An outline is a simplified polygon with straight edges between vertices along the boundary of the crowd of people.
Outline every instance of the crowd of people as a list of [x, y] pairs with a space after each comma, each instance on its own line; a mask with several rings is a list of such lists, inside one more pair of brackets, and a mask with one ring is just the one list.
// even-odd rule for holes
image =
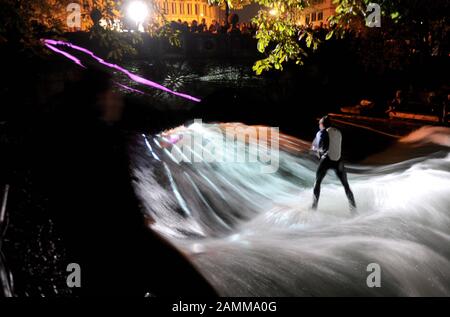
[[246, 34], [253, 35], [256, 31], [256, 25], [252, 23], [245, 23], [247, 22], [239, 23], [226, 23], [225, 21], [221, 21], [213, 20], [211, 24], [207, 26], [206, 20], [202, 19], [199, 24], [195, 19], [190, 24], [186, 21], [182, 22], [181, 19], [174, 23], [183, 31], [188, 31], [192, 33], [198, 33], [207, 32], [213, 34], [238, 33], [236, 34]]
[[[232, 20], [228, 23], [224, 20], [220, 21], [216, 20], [212, 20], [211, 24], [208, 25], [204, 17], [201, 21], [193, 20], [191, 22], [179, 20], [170, 22], [171, 27], [184, 33], [190, 32], [191, 33], [198, 33], [221, 34], [226, 34], [251, 35], [251, 36], [255, 35], [257, 28], [255, 24], [250, 22], [241, 22], [241, 23]], [[160, 25], [155, 24], [150, 27], [155, 30], [159, 29]]]

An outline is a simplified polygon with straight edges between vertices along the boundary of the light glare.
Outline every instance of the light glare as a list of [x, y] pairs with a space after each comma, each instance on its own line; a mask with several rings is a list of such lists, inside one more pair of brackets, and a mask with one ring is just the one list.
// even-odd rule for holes
[[269, 12], [270, 15], [274, 16], [278, 15], [278, 10], [274, 8], [275, 9], [271, 9]]
[[147, 6], [144, 2], [140, 1], [134, 1], [129, 4], [129, 5], [127, 9], [128, 16], [134, 21], [137, 23], [143, 23], [146, 18], [148, 14], [148, 10]]

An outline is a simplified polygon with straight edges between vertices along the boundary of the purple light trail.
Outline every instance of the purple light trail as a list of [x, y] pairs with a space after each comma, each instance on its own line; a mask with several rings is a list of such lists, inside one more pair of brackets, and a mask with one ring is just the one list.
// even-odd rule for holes
[[101, 64], [113, 69], [117, 70], [123, 73], [128, 76], [131, 80], [149, 87], [155, 88], [169, 93], [173, 95], [181, 97], [195, 102], [200, 102], [201, 99], [191, 96], [187, 94], [174, 91], [166, 87], [142, 77], [132, 73], [126, 69], [118, 65], [107, 62], [101, 58], [97, 56], [92, 52], [85, 48], [75, 45], [71, 43], [59, 40], [44, 39], [44, 44], [50, 49], [66, 57], [74, 62], [81, 67], [86, 68], [79, 59], [72, 55], [55, 47], [56, 46], [65, 46], [75, 50], [79, 51], [92, 57]]
[[51, 50], [64, 56], [71, 60], [78, 65], [84, 68], [86, 68], [81, 62], [79, 59], [72, 55], [64, 51], [60, 50], [53, 46], [45, 42], [45, 46], [46, 46]]
[[141, 91], [131, 87], [125, 85], [117, 82], [115, 82], [117, 85], [127, 90], [140, 94], [145, 94], [145, 93]]

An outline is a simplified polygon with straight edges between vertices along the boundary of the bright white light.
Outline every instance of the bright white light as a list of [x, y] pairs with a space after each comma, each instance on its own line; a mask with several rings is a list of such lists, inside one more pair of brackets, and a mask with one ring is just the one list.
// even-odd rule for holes
[[138, 24], [144, 22], [148, 14], [148, 8], [146, 4], [144, 2], [140, 1], [133, 1], [128, 5], [127, 9], [127, 13], [130, 18]]
[[274, 8], [270, 10], [269, 13], [270, 15], [275, 16], [278, 14], [278, 10]]
[[202, 124], [198, 122], [195, 122], [188, 126], [189, 129], [196, 130], [200, 130], [202, 128]]

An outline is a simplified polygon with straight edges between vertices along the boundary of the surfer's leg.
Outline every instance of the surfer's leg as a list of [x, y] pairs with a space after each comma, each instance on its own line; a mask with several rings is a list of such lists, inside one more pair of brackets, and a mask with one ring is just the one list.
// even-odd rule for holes
[[329, 163], [328, 165], [329, 160], [327, 158], [323, 158], [320, 162], [316, 173], [316, 179], [314, 187], [314, 193], [312, 209], [315, 210], [317, 209], [319, 198], [320, 197], [321, 183], [326, 174], [328, 169], [329, 169]]
[[344, 164], [341, 160], [337, 165], [336, 169], [335, 169], [337, 177], [339, 178], [341, 182], [344, 187], [346, 195], [349, 201], [351, 210], [352, 213], [356, 213], [356, 205], [353, 193], [349, 185], [345, 168]]

